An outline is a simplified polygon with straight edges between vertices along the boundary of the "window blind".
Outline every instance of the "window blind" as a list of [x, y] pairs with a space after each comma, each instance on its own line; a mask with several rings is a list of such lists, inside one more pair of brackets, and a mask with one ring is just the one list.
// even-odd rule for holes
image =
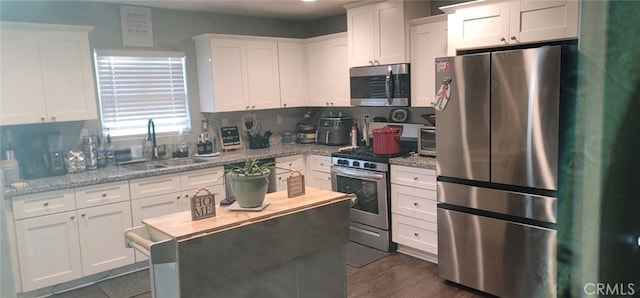
[[121, 136], [142, 135], [147, 133], [148, 120], [153, 119], [156, 133], [177, 132], [181, 130], [190, 131], [190, 120], [185, 72], [185, 54], [180, 52], [119, 51], [105, 50], [94, 50], [102, 126], [109, 129], [110, 135], [116, 137]]

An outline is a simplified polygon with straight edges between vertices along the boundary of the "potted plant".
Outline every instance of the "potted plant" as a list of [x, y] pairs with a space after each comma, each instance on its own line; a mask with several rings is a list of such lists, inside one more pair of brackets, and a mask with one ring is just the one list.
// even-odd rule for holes
[[230, 178], [231, 184], [231, 190], [237, 201], [239, 206], [245, 208], [252, 208], [261, 206], [268, 191], [270, 170], [276, 166], [274, 162], [259, 163], [256, 159], [248, 159], [243, 166], [235, 167], [225, 171], [225, 174]]

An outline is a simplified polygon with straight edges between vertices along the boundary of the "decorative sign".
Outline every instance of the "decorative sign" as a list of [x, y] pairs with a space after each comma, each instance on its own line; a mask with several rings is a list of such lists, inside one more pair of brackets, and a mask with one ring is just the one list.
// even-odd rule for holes
[[[192, 221], [196, 221], [202, 219], [216, 216], [215, 205], [215, 195], [210, 192], [207, 188], [203, 187], [197, 189], [191, 199], [191, 209]], [[208, 194], [199, 196], [200, 191], [204, 191]]]
[[296, 170], [293, 170], [287, 180], [287, 186], [288, 198], [290, 198], [298, 196], [305, 194], [305, 187], [304, 176], [300, 171]]
[[120, 6], [122, 39], [124, 46], [153, 47], [153, 34], [150, 8], [131, 6], [125, 6]]
[[241, 148], [241, 141], [238, 126], [230, 126], [228, 127], [220, 127], [220, 133], [222, 148], [225, 150], [237, 149]]

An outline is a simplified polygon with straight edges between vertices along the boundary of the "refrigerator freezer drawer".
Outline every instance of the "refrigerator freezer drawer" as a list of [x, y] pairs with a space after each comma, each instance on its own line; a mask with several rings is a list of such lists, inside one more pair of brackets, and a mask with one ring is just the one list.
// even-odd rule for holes
[[556, 297], [556, 231], [549, 229], [469, 214], [438, 207], [438, 239], [439, 277], [501, 297]]
[[557, 223], [557, 198], [548, 196], [537, 195], [518, 192], [487, 188], [472, 186], [461, 184], [438, 181], [437, 184], [438, 188], [437, 193], [439, 203], [441, 203], [508, 215], [528, 219], [549, 223]]

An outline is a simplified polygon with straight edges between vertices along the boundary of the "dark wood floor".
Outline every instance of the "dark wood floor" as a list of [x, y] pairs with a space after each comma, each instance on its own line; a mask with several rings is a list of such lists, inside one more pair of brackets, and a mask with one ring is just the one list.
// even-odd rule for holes
[[361, 297], [374, 298], [381, 297], [407, 298], [422, 297], [459, 297], [463, 298], [472, 297], [485, 297], [482, 293], [444, 281], [438, 277], [437, 264], [435, 264], [400, 253], [393, 253], [391, 255], [360, 268], [347, 266], [347, 290], [349, 298]]
[[[393, 253], [391, 255], [360, 268], [347, 265], [347, 289], [348, 297], [353, 298], [357, 297], [376, 298], [388, 297], [399, 298], [436, 298], [440, 297], [447, 298], [453, 297], [458, 298], [486, 297], [482, 293], [444, 281], [438, 277], [437, 264], [435, 264], [400, 253]], [[55, 295], [52, 297], [67, 298], [101, 298], [151, 297], [150, 289], [149, 274], [148, 270], [143, 270], [71, 291]]]

